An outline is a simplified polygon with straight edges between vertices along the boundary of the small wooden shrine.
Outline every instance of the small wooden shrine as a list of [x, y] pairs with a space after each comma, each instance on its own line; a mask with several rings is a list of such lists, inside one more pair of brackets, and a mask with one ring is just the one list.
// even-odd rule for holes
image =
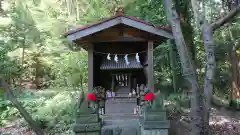
[[[170, 30], [166, 27], [158, 27], [153, 24], [124, 14], [122, 9], [120, 8], [114, 16], [94, 24], [72, 30], [66, 33], [65, 35], [67, 39], [75, 43], [87, 51], [88, 51], [88, 90], [90, 91], [97, 86], [102, 86], [107, 90], [112, 90], [116, 92], [120, 92], [131, 93], [131, 90], [136, 88], [138, 84], [142, 84], [152, 91], [154, 91], [154, 80], [153, 57], [153, 51], [156, 46], [168, 39], [172, 39], [173, 37]], [[100, 121], [98, 113], [89, 111], [86, 101], [82, 103], [80, 111], [77, 117], [76, 123], [74, 127], [74, 131], [76, 135], [138, 135], [140, 134], [145, 135], [155, 134], [154, 135], [168, 135], [169, 122], [166, 119], [166, 113], [163, 108], [163, 105], [161, 97], [157, 95], [152, 107], [146, 105], [144, 109], [144, 114], [138, 119], [140, 126], [136, 120], [130, 121], [122, 121], [125, 125], [119, 126], [118, 120], [110, 124], [103, 119]], [[109, 109], [115, 110], [120, 107], [113, 105]], [[131, 103], [127, 103], [122, 106], [127, 110], [131, 110], [126, 106]], [[115, 100], [118, 102], [121, 100]], [[139, 130], [142, 133], [138, 133]], [[108, 99], [105, 104], [109, 101]], [[119, 133], [114, 131], [119, 131]]]
[[149, 89], [154, 89], [153, 61], [153, 49], [162, 42], [165, 42], [165, 40], [172, 37], [167, 27], [158, 27], [149, 22], [143, 21], [136, 18], [124, 15], [123, 10], [117, 10], [116, 15], [104, 20], [94, 24], [72, 30], [66, 33], [65, 36], [71, 41], [72, 41], [88, 51], [88, 89], [90, 90], [96, 86], [102, 86], [106, 88], [104, 89], [109, 89], [117, 91], [120, 87], [126, 87], [126, 91], [131, 91], [132, 88], [136, 87], [136, 84], [143, 84], [147, 85]]

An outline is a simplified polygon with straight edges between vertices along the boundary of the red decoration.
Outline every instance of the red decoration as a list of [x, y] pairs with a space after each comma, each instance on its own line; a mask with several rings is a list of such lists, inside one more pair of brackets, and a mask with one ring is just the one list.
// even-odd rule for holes
[[88, 100], [92, 101], [96, 101], [97, 99], [96, 95], [92, 93], [89, 93], [87, 97], [88, 99]]
[[144, 100], [147, 101], [151, 101], [155, 99], [155, 94], [151, 92], [150, 92], [146, 94], [145, 93]]

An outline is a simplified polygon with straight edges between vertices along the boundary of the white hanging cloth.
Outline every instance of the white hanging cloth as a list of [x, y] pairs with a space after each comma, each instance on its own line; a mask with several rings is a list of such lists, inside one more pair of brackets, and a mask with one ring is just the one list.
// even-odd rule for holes
[[118, 57], [119, 56], [115, 55], [114, 60], [117, 64], [118, 62]]
[[110, 53], [107, 55], [107, 60], [111, 60]]
[[129, 85], [128, 84], [128, 77], [126, 73], [125, 75], [125, 86]]
[[125, 78], [123, 74], [122, 75], [122, 80], [124, 81]]
[[140, 61], [138, 53], [136, 53], [136, 59], [139, 64], [140, 62]]
[[130, 64], [128, 60], [128, 54], [127, 54], [124, 56], [125, 62], [128, 66]]

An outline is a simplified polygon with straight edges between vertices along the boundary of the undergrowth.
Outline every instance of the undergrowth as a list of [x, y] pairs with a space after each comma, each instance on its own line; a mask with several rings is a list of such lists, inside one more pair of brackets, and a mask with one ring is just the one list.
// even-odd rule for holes
[[[52, 134], [59, 134], [64, 132], [66, 134], [71, 131], [72, 124], [74, 123], [74, 117], [76, 108], [76, 99], [78, 95], [76, 92], [67, 90], [57, 89], [46, 89], [48, 90], [32, 91], [24, 91], [20, 93], [15, 94], [18, 95], [18, 99], [22, 104], [23, 106], [32, 117], [40, 123], [41, 127]], [[10, 101], [5, 100], [4, 98], [0, 98], [0, 126], [3, 127], [11, 125], [16, 123], [22, 126], [27, 126], [27, 123], [22, 119], [18, 110], [12, 105]]]

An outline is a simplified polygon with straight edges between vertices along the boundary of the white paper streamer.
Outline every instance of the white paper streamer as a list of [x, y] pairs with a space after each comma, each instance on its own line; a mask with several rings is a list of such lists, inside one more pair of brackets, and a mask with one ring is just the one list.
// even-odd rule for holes
[[111, 60], [110, 53], [107, 55], [107, 59], [110, 60]]
[[136, 54], [136, 59], [138, 63], [140, 63], [139, 56], [137, 52]]
[[117, 64], [118, 63], [118, 59], [117, 55], [115, 55], [114, 60]]
[[124, 57], [126, 64], [129, 65], [130, 64], [128, 60], [128, 55], [127, 53]]

